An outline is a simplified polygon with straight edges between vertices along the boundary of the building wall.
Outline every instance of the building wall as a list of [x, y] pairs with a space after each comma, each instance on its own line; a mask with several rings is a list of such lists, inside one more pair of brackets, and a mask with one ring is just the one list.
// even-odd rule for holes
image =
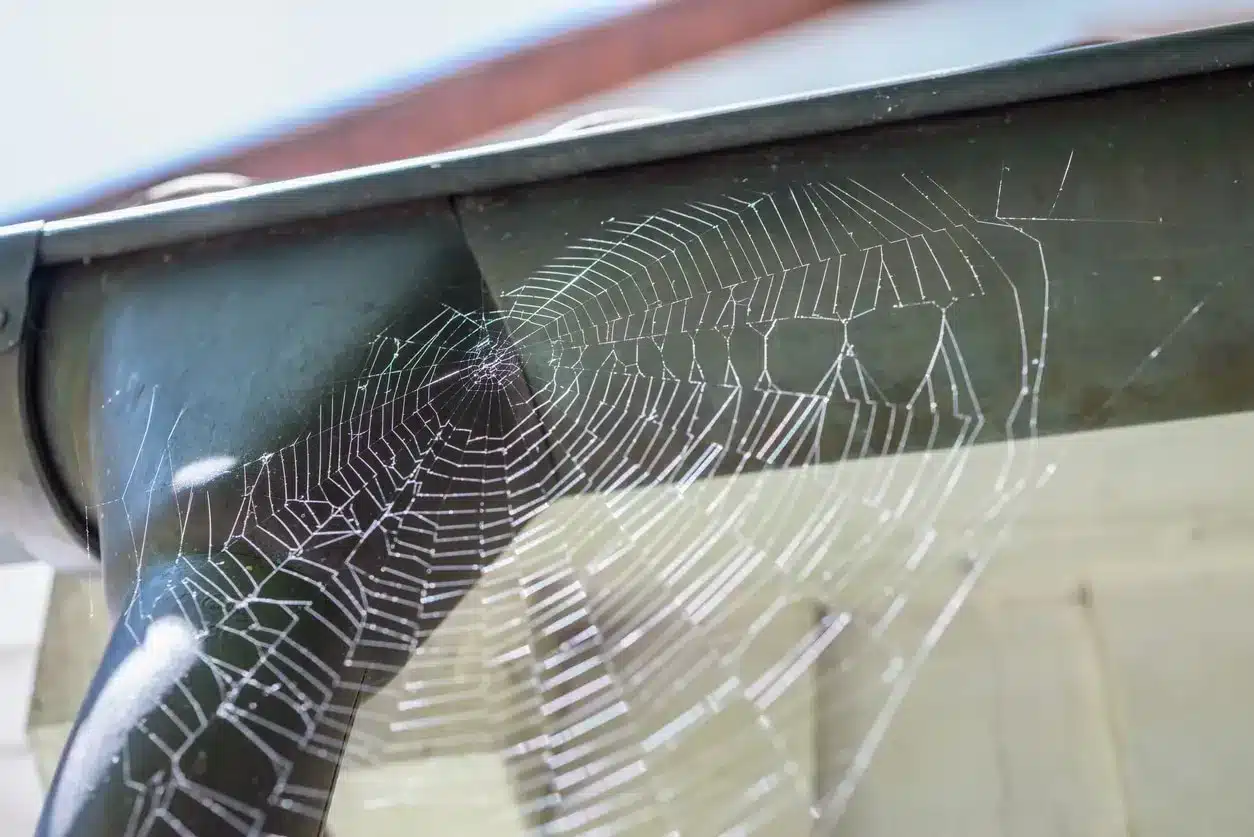
[[[36, 691], [36, 673], [45, 619], [52, 593], [52, 570], [40, 564], [26, 562], [0, 566], [0, 821], [6, 834], [24, 835], [33, 833], [41, 805], [44, 785], [39, 774], [37, 754], [28, 736], [28, 718]], [[74, 691], [82, 689], [75, 680]]]

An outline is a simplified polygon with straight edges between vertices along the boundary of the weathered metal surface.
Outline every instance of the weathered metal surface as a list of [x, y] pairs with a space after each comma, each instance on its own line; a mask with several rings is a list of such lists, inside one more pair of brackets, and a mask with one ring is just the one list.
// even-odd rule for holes
[[[61, 407], [51, 435], [64, 450], [91, 449], [90, 463], [65, 456], [98, 523], [108, 599], [117, 623], [68, 747], [95, 747], [90, 719], [111, 710], [107, 685], [128, 659], [141, 657], [154, 626], [171, 617], [201, 633], [201, 654], [182, 678], [180, 695], [130, 736], [126, 758], [106, 769], [96, 793], [71, 812], [72, 835], [132, 834], [134, 811], [156, 803], [144, 788], [168, 786], [167, 812], [193, 833], [321, 834], [327, 794], [335, 775], [359, 703], [390, 680], [475, 581], [486, 559], [513, 539], [516, 507], [550, 478], [535, 418], [508, 408], [528, 401], [525, 379], [515, 373], [488, 387], [474, 376], [483, 348], [505, 346], [486, 313], [477, 275], [447, 205], [436, 204], [116, 260], [52, 276], [41, 323], [55, 339], [44, 354], [45, 397]], [[82, 785], [80, 761], [65, 756], [53, 784], [44, 830], [63, 820], [59, 795]], [[171, 751], [190, 783], [180, 790], [169, 784]], [[232, 802], [226, 807], [205, 805], [206, 793]], [[508, 492], [483, 478], [500, 472]]]
[[[583, 393], [608, 410], [642, 417], [665, 403], [703, 417], [718, 415], [732, 386], [737, 408], [719, 413], [722, 429], [737, 425], [740, 443], [771, 438], [796, 417], [778, 408], [771, 419], [760, 419], [781, 396], [835, 391], [834, 405], [798, 448], [819, 442], [825, 458], [840, 458], [852, 431], [862, 445], [869, 406], [914, 411], [917, 419], [904, 438], [871, 426], [870, 451], [951, 442], [970, 430], [964, 418], [982, 418], [981, 441], [1254, 409], [1254, 288], [1249, 279], [1250, 208], [1254, 205], [1254, 158], [1243, 138], [1254, 131], [1254, 73], [1242, 70], [827, 137], [521, 187], [459, 201], [465, 228], [488, 287], [500, 298], [539, 391]], [[959, 397], [920, 389], [945, 363], [962, 365]], [[589, 422], [586, 405], [563, 400], [555, 421]], [[746, 460], [727, 467], [767, 467], [761, 451], [745, 449]], [[844, 351], [843, 391], [828, 377]]]

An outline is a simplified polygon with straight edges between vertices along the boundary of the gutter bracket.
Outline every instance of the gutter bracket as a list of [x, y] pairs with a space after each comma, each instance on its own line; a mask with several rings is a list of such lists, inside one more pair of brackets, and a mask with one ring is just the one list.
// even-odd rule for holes
[[29, 304], [31, 280], [38, 260], [38, 250], [45, 222], [37, 221], [0, 228], [0, 354], [14, 350], [19, 346], [25, 333]]

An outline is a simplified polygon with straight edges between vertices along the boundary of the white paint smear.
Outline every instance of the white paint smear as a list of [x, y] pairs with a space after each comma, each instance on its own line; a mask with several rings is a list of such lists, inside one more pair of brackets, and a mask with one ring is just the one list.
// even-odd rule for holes
[[199, 486], [209, 482], [221, 476], [231, 470], [236, 465], [237, 459], [231, 456], [212, 456], [200, 459], [179, 468], [173, 475], [172, 486], [175, 491], [180, 491]]
[[142, 643], [119, 665], [102, 690], [90, 713], [76, 733], [65, 761], [53, 801], [50, 819], [50, 837], [65, 837], [83, 806], [125, 744], [131, 730], [156, 707], [177, 681], [185, 675], [197, 658], [199, 643], [196, 633], [190, 624], [178, 617], [167, 617], [152, 623]]

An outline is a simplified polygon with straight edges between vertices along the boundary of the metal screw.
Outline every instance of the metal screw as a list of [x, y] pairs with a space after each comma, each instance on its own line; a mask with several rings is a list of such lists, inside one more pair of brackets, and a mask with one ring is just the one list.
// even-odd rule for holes
[[129, 207], [210, 194], [248, 187], [256, 182], [251, 178], [237, 174], [221, 172], [207, 172], [182, 176], [160, 183], [124, 200], [118, 208]]
[[624, 107], [588, 113], [569, 120], [551, 129], [547, 135], [568, 135], [613, 125], [624, 125], [658, 118], [669, 115], [670, 111], [652, 107]]
[[252, 185], [254, 181], [246, 176], [223, 172], [207, 172], [178, 177], [151, 187], [143, 193], [143, 202], [152, 203], [239, 189]]

